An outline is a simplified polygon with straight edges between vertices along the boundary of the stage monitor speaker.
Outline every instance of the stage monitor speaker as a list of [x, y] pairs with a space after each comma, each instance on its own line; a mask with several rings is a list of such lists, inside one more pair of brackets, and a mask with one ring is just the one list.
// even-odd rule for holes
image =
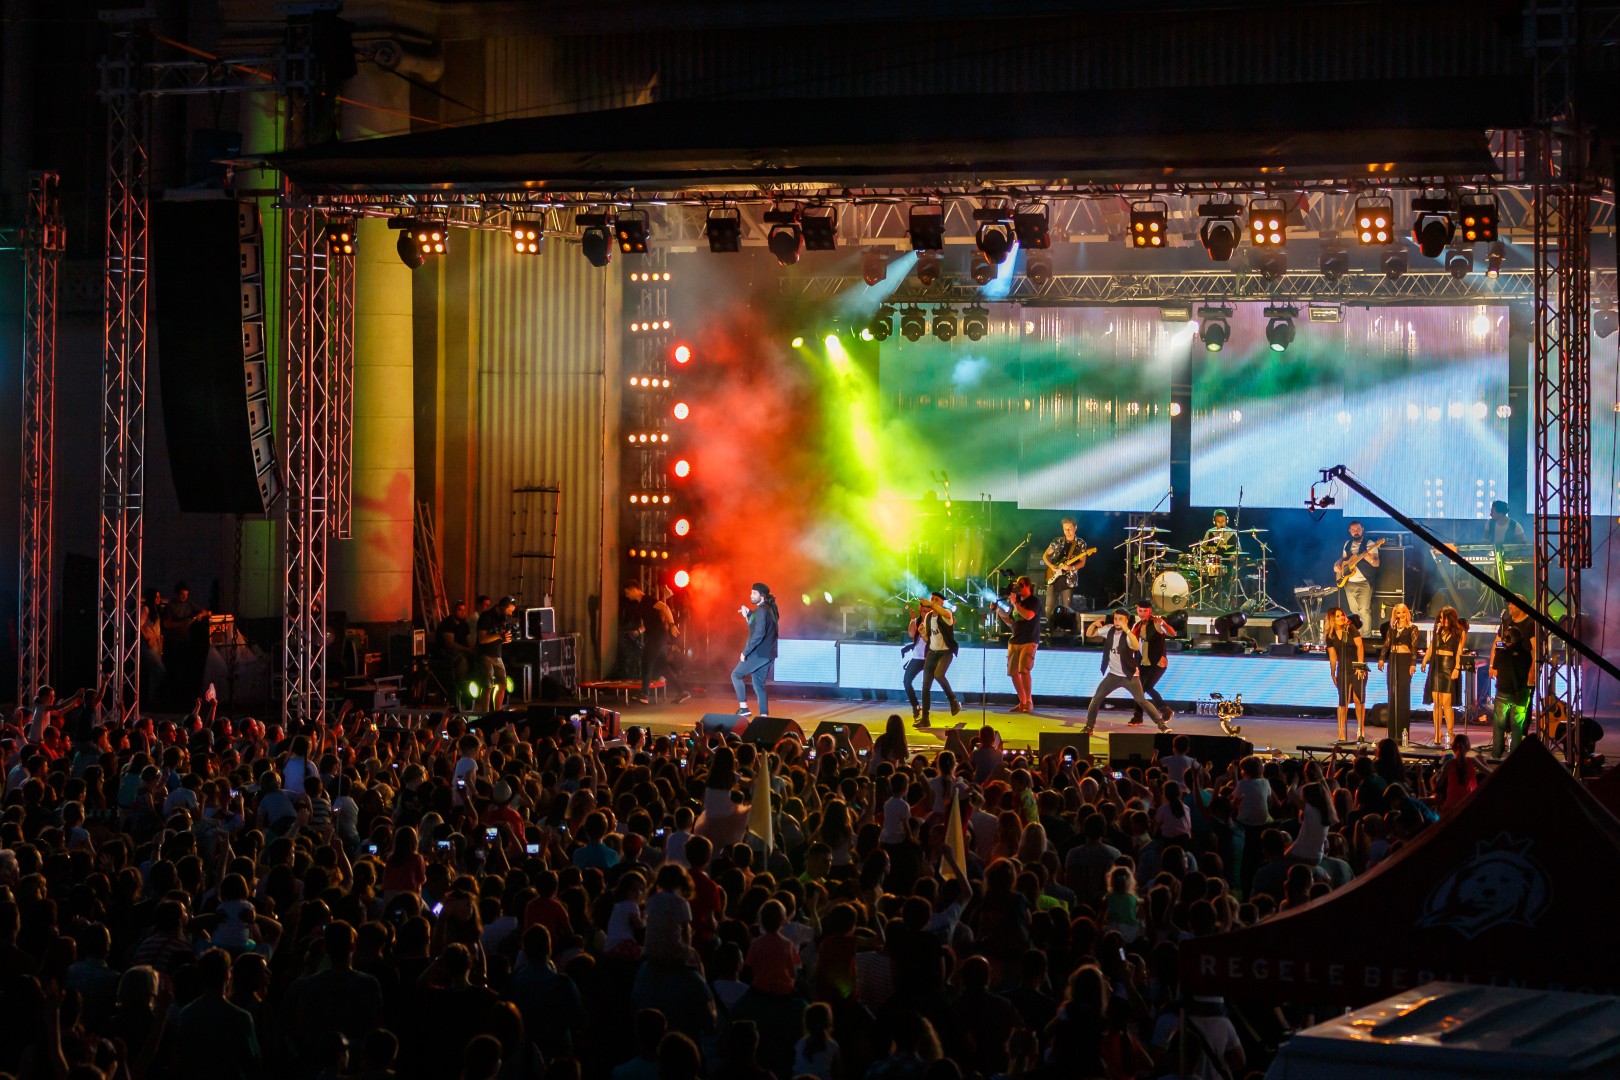
[[262, 232], [257, 206], [251, 201], [205, 200], [155, 203], [152, 210], [154, 316], [163, 418], [170, 468], [181, 511], [258, 515], [269, 512], [279, 492], [265, 353]]
[[802, 746], [805, 742], [805, 734], [798, 722], [790, 718], [760, 715], [750, 718], [740, 731], [742, 740], [764, 749], [772, 749], [785, 738], [795, 738]]
[[703, 731], [706, 735], [718, 732], [729, 733], [739, 732], [745, 724], [745, 718], [732, 713], [704, 713], [699, 722]]
[[871, 733], [864, 725], [852, 723], [841, 723], [833, 721], [821, 721], [812, 733], [811, 741], [812, 745], [825, 735], [833, 738], [838, 748], [847, 751], [851, 756], [860, 757], [868, 756], [874, 743]]
[[[1171, 754], [1176, 733], [1142, 732], [1118, 732], [1109, 734], [1109, 759], [1111, 764], [1149, 765], [1156, 754], [1161, 757]], [[1231, 763], [1253, 753], [1253, 743], [1235, 736], [1189, 734], [1189, 755], [1218, 773], [1225, 771]]]
[[1158, 733], [1149, 732], [1113, 732], [1108, 735], [1108, 754], [1109, 764], [1117, 767], [1134, 765], [1144, 767], [1151, 763], [1156, 752], [1155, 741]]
[[1078, 759], [1090, 759], [1090, 737], [1077, 731], [1062, 730], [1039, 732], [1038, 754], [1042, 759], [1060, 753], [1066, 749], [1074, 750]]

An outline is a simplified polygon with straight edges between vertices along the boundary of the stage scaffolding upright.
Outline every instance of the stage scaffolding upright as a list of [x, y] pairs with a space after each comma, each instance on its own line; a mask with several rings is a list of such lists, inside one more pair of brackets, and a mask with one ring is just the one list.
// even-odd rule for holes
[[19, 557], [18, 703], [30, 703], [37, 689], [50, 681], [51, 623], [53, 596], [54, 512], [54, 401], [58, 283], [65, 242], [57, 173], [41, 172], [30, 176], [26, 217], [21, 236], [25, 267]]
[[[1535, 523], [1535, 606], [1578, 634], [1581, 620], [1581, 573], [1591, 562], [1590, 198], [1596, 190], [1588, 183], [1587, 140], [1576, 106], [1581, 51], [1586, 45], [1580, 4], [1572, 0], [1531, 0], [1527, 5], [1528, 45], [1536, 56], [1535, 109], [1539, 126], [1526, 140], [1532, 194], [1533, 248], [1533, 488]], [[1577, 717], [1582, 707], [1580, 658], [1539, 628], [1536, 640], [1540, 706], [1562, 700]], [[1566, 755], [1572, 767], [1578, 759], [1576, 724], [1570, 724], [1566, 736]]]
[[141, 570], [148, 300], [149, 238], [148, 152], [149, 106], [141, 88], [145, 48], [139, 23], [145, 14], [113, 12], [101, 15], [113, 28], [113, 48], [101, 64], [101, 97], [107, 113], [105, 292], [101, 444], [98, 633], [98, 673], [108, 692], [104, 708], [108, 716], [129, 717], [139, 706]]

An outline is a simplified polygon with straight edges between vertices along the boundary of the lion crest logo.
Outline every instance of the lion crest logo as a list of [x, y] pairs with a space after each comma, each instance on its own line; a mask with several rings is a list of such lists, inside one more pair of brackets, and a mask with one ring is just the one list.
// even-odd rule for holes
[[1492, 841], [1478, 844], [1474, 855], [1439, 884], [1429, 897], [1419, 926], [1454, 929], [1466, 940], [1472, 940], [1492, 928], [1507, 925], [1534, 927], [1551, 903], [1551, 892], [1546, 874], [1528, 855], [1534, 841], [1502, 833]]

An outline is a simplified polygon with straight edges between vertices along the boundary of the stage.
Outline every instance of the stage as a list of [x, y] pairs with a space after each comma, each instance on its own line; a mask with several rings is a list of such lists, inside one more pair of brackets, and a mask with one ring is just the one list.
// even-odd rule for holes
[[[771, 698], [771, 715], [795, 719], [809, 736], [820, 723], [860, 724], [870, 729], [874, 737], [882, 731], [889, 715], [898, 712], [906, 720], [908, 747], [929, 752], [941, 749], [947, 732], [960, 723], [972, 734], [986, 723], [994, 727], [1007, 745], [1019, 748], [1034, 747], [1043, 732], [1072, 733], [1076, 747], [1085, 721], [1085, 707], [1046, 707], [1037, 698], [1035, 715], [1009, 714], [1005, 703], [982, 706], [976, 693], [964, 696], [962, 713], [952, 718], [942, 699], [929, 730], [915, 728], [903, 694], [898, 700], [880, 701], [780, 695]], [[1257, 753], [1275, 751], [1296, 757], [1300, 746], [1323, 747], [1332, 743], [1337, 733], [1333, 717], [1287, 717], [1254, 712], [1236, 721], [1242, 729], [1240, 737], [1253, 743]], [[622, 725], [643, 725], [660, 734], [689, 729], [707, 712], [732, 712], [736, 706], [726, 691], [713, 691], [683, 704], [632, 705], [621, 713]], [[1111, 698], [1099, 715], [1089, 748], [1094, 754], [1105, 755], [1110, 733], [1154, 733], [1151, 723], [1129, 727], [1129, 698]], [[1218, 736], [1222, 733], [1217, 717], [1177, 713], [1171, 729], [1177, 733]], [[1413, 716], [1412, 734], [1421, 750], [1432, 736], [1431, 721], [1426, 713]], [[1490, 749], [1490, 725], [1478, 723], [1456, 731], [1466, 731], [1476, 748]], [[1620, 738], [1609, 736], [1599, 745], [1599, 752], [1620, 753]], [[1386, 736], [1385, 729], [1368, 726], [1367, 737], [1373, 743]], [[1354, 736], [1354, 718], [1348, 727]]]

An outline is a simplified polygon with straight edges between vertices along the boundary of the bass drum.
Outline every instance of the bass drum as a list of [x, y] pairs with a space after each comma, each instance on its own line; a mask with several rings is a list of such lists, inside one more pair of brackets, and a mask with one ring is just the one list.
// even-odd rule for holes
[[1191, 582], [1183, 571], [1171, 570], [1162, 572], [1154, 579], [1151, 590], [1151, 596], [1156, 609], [1162, 612], [1186, 611], [1191, 605], [1196, 578]]

